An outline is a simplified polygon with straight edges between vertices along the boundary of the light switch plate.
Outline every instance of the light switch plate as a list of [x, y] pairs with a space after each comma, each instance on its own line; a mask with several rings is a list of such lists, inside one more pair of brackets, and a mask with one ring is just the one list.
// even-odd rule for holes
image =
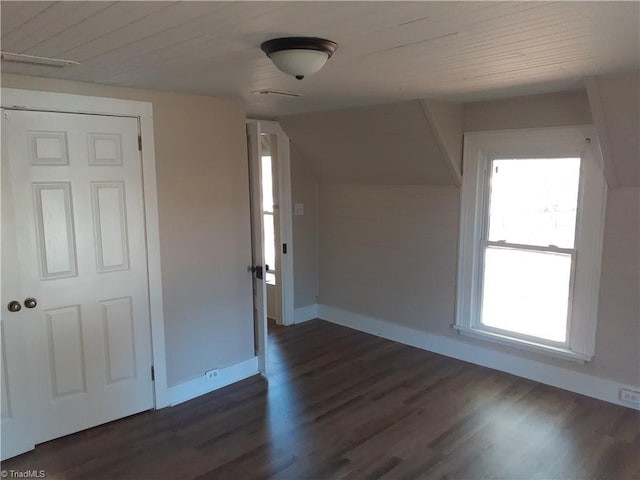
[[296, 216], [300, 216], [304, 215], [304, 204], [302, 203], [298, 203], [294, 204], [294, 215]]

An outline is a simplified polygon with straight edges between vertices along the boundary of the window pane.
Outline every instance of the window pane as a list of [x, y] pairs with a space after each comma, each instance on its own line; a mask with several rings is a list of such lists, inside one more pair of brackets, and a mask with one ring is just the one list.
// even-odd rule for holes
[[566, 338], [571, 261], [571, 255], [492, 247], [487, 247], [485, 257], [484, 279], [483, 288], [482, 321], [484, 325], [553, 341], [564, 342]]
[[580, 158], [562, 158], [558, 159], [504, 159], [492, 161], [492, 166], [488, 240], [494, 241], [504, 240], [511, 243], [546, 246], [551, 245], [567, 248], [574, 247], [580, 164]]
[[271, 156], [261, 156], [262, 164], [262, 183], [263, 203], [263, 207], [264, 211], [273, 212], [273, 196], [272, 177]]
[[275, 260], [275, 247], [274, 224], [274, 218], [273, 214], [264, 214], [264, 231], [265, 253], [265, 264], [268, 265], [270, 270], [275, 270], [276, 265]]

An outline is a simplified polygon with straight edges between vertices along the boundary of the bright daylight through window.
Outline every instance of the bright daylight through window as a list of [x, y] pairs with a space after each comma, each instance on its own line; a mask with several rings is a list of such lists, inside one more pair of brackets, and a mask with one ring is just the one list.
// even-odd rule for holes
[[576, 360], [588, 360], [593, 357], [604, 209], [606, 193], [599, 150], [595, 148], [591, 129], [587, 127], [563, 128], [469, 134], [465, 136], [464, 174], [462, 190], [456, 329], [465, 334]]
[[504, 159], [492, 161], [488, 215], [488, 234], [485, 242], [482, 311], [482, 325], [558, 342], [565, 342], [568, 322], [570, 289], [572, 273], [580, 165], [580, 158], [562, 158], [558, 159]]
[[262, 182], [264, 233], [264, 246], [266, 270], [265, 279], [267, 283], [275, 285], [276, 281], [275, 266], [276, 268], [275, 255], [275, 228], [272, 173], [272, 163], [271, 156], [265, 155], [261, 157], [262, 165]]

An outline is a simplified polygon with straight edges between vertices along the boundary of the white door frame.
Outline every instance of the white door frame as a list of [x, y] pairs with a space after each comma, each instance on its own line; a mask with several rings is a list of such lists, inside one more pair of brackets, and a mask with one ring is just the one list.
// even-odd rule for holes
[[152, 361], [155, 376], [154, 387], [154, 402], [156, 410], [170, 405], [167, 384], [161, 268], [155, 157], [152, 103], [147, 102], [133, 101], [109, 98], [3, 88], [1, 88], [1, 107], [10, 110], [27, 110], [132, 117], [138, 120], [141, 138], [142, 174], [145, 221], [151, 335], [152, 345]]
[[[293, 212], [291, 194], [291, 173], [289, 139], [278, 122], [261, 120], [248, 119], [246, 123], [257, 123], [259, 133], [272, 134], [276, 136], [278, 157], [277, 165], [278, 173], [278, 192], [274, 192], [276, 201], [279, 206], [280, 230], [280, 241], [281, 245], [277, 246], [280, 252], [281, 283], [280, 287], [281, 297], [281, 311], [282, 325], [291, 325], [295, 323], [294, 314], [294, 271], [293, 264], [294, 260], [293, 251]], [[287, 247], [287, 254], [282, 253], [283, 244]]]

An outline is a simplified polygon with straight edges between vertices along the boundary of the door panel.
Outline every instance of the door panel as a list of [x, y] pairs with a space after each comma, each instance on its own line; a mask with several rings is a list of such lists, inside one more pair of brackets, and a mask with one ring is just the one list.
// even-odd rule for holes
[[[264, 253], [264, 226], [262, 194], [261, 153], [259, 122], [247, 123], [251, 203], [252, 235], [252, 249], [253, 265], [263, 268], [265, 264]], [[263, 374], [267, 373], [268, 364], [267, 357], [267, 307], [266, 284], [263, 275], [253, 275], [253, 281], [254, 329], [255, 333], [256, 353], [258, 357], [259, 369]]]
[[92, 199], [93, 217], [96, 241], [96, 259], [99, 273], [116, 270], [127, 270], [129, 265], [128, 250], [128, 240], [126, 220], [126, 206], [124, 200], [124, 183], [120, 182], [116, 183], [92, 182]]
[[77, 275], [74, 231], [71, 208], [72, 201], [71, 196], [71, 184], [67, 182], [60, 182], [56, 183], [39, 183], [33, 185], [34, 201], [34, 211], [33, 215], [36, 223], [38, 256], [40, 260], [40, 275], [43, 280], [56, 278], [73, 277]]
[[19, 221], [15, 227], [18, 242], [22, 285], [21, 298], [32, 296], [38, 299], [38, 306], [23, 313], [34, 392], [34, 436], [37, 443], [152, 408], [151, 349], [141, 163], [137, 135], [137, 119], [42, 112], [10, 111], [7, 116], [8, 144], [12, 184], [17, 185], [12, 198], [13, 209]]
[[65, 396], [86, 393], [86, 372], [85, 368], [82, 326], [79, 304], [50, 310], [45, 312], [47, 335], [47, 345], [46, 349], [49, 353], [52, 385], [51, 395], [53, 399], [59, 399]]
[[131, 297], [117, 299], [101, 302], [101, 318], [103, 323], [107, 373], [107, 385], [136, 378], [135, 345], [134, 323], [132, 313], [132, 301]]

